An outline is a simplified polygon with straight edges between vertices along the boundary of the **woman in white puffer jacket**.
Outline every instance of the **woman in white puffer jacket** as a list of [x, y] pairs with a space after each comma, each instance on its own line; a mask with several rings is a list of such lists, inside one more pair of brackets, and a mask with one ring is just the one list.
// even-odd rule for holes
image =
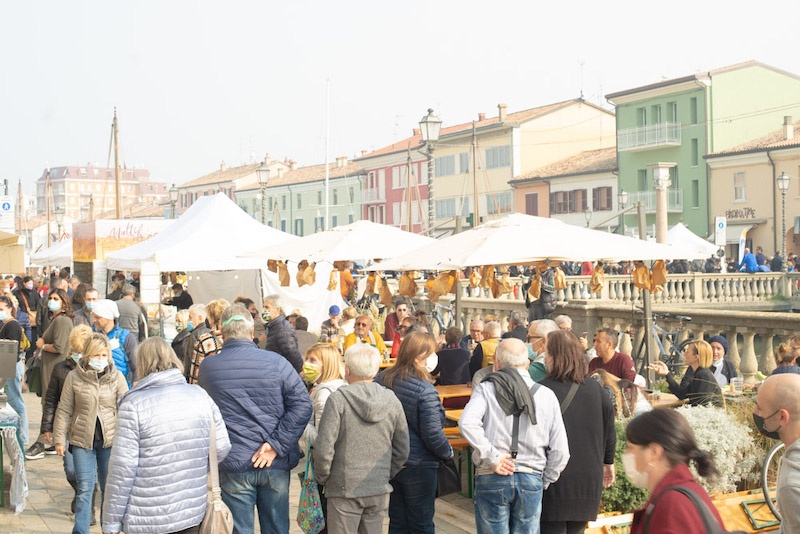
[[162, 338], [149, 338], [139, 345], [137, 356], [140, 381], [120, 399], [117, 429], [111, 456], [102, 519], [103, 533], [171, 533], [196, 532], [206, 512], [208, 462], [211, 424], [215, 424], [217, 456], [219, 463], [225, 458], [231, 447], [227, 431], [217, 406], [201, 387], [185, 383], [181, 363], [169, 345]]

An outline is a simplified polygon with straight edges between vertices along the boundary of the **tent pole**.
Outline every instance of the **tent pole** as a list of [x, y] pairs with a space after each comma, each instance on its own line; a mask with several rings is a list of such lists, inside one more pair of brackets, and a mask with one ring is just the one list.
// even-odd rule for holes
[[[653, 337], [652, 296], [650, 290], [644, 289], [642, 293], [644, 321], [645, 333], [644, 331], [645, 349], [645, 363], [647, 384], [653, 385], [654, 372], [648, 368], [655, 359]], [[643, 202], [637, 202], [636, 207], [638, 217], [639, 235], [640, 239], [647, 240], [647, 234], [646, 217]]]
[[[453, 313], [454, 321], [454, 326], [462, 330], [463, 335], [461, 312], [462, 310], [462, 292], [461, 279], [462, 269], [458, 269], [456, 276], [456, 284], [454, 309]], [[455, 216], [455, 222], [454, 235], [462, 232], [462, 218], [460, 214]]]

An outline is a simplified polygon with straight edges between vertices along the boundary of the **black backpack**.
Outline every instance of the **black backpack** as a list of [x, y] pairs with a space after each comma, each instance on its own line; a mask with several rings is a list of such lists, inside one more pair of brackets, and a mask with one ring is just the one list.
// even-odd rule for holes
[[651, 517], [651, 513], [658, 500], [666, 493], [671, 490], [678, 491], [686, 496], [691, 500], [698, 512], [704, 524], [705, 532], [709, 534], [723, 534], [727, 533], [734, 534], [746, 534], [743, 530], [730, 531], [725, 530], [716, 520], [704, 501], [693, 491], [683, 486], [674, 485], [668, 487], [656, 496], [645, 512], [644, 529], [645, 534], [649, 533], [649, 526]]

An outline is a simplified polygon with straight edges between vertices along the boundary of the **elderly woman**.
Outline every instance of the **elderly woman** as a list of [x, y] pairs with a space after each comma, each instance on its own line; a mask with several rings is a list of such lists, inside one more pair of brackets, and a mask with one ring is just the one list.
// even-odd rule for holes
[[64, 457], [68, 441], [73, 458], [78, 489], [73, 534], [88, 534], [92, 508], [91, 501], [93, 488], [98, 477], [101, 489], [105, 486], [111, 447], [116, 431], [117, 401], [128, 389], [124, 376], [115, 367], [109, 340], [102, 334], [94, 333], [86, 344], [79, 364], [76, 369], [68, 374], [63, 387], [55, 418], [54, 431], [54, 441], [57, 454]]
[[223, 343], [223, 339], [220, 320], [223, 312], [230, 306], [229, 302], [224, 299], [214, 299], [205, 306], [206, 320], [211, 330], [202, 334], [198, 337], [194, 344], [190, 361], [190, 369], [188, 373], [188, 381], [192, 384], [197, 384], [199, 374], [199, 370], [203, 360], [218, 353], [222, 349]]
[[698, 340], [687, 344], [684, 350], [685, 361], [688, 366], [680, 383], [676, 381], [666, 364], [662, 361], [657, 361], [649, 367], [658, 374], [666, 377], [670, 391], [680, 399], [688, 399], [692, 406], [712, 404], [720, 406], [722, 402], [721, 388], [709, 368], [712, 361], [712, 348], [706, 341]]
[[771, 375], [786, 373], [793, 373], [800, 374], [800, 366], [798, 366], [797, 359], [800, 355], [800, 336], [795, 336], [787, 343], [781, 343], [775, 351], [775, 359], [777, 367], [772, 371]]
[[169, 345], [160, 338], [149, 338], [140, 345], [138, 352], [140, 380], [120, 401], [117, 430], [111, 455], [102, 523], [103, 533], [147, 533], [151, 532], [180, 533], [196, 532], [205, 515], [207, 495], [207, 479], [211, 425], [215, 426], [217, 461], [225, 459], [231, 447], [227, 431], [217, 406], [203, 389], [185, 383], [181, 363]]
[[712, 349], [713, 360], [710, 369], [718, 383], [721, 387], [729, 384], [732, 378], [737, 376], [736, 368], [730, 360], [724, 358], [729, 349], [728, 342], [726, 338], [720, 335], [710, 336], [708, 342]]

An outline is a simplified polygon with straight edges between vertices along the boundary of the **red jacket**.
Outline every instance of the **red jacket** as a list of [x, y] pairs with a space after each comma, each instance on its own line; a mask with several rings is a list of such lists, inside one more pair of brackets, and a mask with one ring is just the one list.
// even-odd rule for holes
[[[701, 516], [689, 497], [675, 490], [671, 490], [661, 496], [652, 511], [648, 530], [649, 534], [705, 534], [705, 529]], [[694, 479], [686, 464], [681, 463], [667, 473], [652, 493], [650, 498], [643, 508], [635, 511], [631, 528], [631, 534], [641, 534], [645, 532], [645, 512], [650, 505], [653, 499], [668, 487], [678, 485], [683, 486], [695, 492], [706, 504], [720, 525], [723, 525], [722, 519], [707, 493]]]

